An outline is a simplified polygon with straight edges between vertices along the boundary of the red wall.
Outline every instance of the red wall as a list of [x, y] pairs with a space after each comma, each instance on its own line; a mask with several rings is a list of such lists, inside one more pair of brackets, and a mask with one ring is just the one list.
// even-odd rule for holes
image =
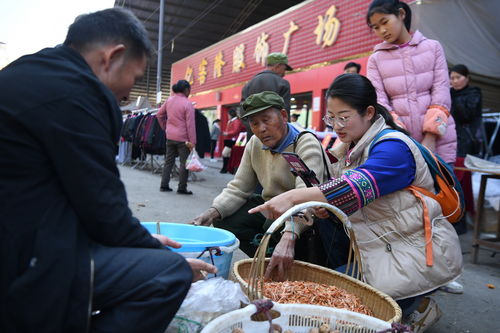
[[[244, 84], [257, 73], [265, 69], [253, 56], [258, 36], [263, 32], [268, 34], [269, 53], [282, 51], [284, 40], [283, 33], [289, 29], [289, 21], [293, 21], [301, 28], [291, 36], [288, 52], [289, 63], [295, 70], [284, 78], [290, 82], [292, 94], [312, 92], [312, 98], [320, 101], [318, 109], [311, 108], [313, 115], [311, 127], [317, 130], [325, 129], [322, 120], [324, 112], [324, 93], [335, 77], [342, 73], [344, 65], [351, 60], [362, 64], [362, 74], [366, 74], [366, 65], [367, 59], [374, 45], [380, 41], [370, 31], [365, 20], [366, 11], [371, 0], [312, 0], [303, 3], [194, 54], [177, 62], [172, 65], [172, 82], [185, 78], [186, 69], [190, 66], [193, 70], [193, 79], [191, 100], [197, 102], [196, 107], [201, 109], [216, 106], [223, 130], [227, 120], [227, 105], [240, 103], [241, 97], [241, 90]], [[327, 10], [333, 5], [337, 6], [335, 16], [340, 22], [340, 31], [334, 44], [323, 48], [315, 43], [317, 37], [314, 32], [318, 24], [318, 17], [324, 17]], [[244, 60], [246, 67], [238, 73], [232, 73], [234, 48], [242, 43], [245, 45]], [[222, 68], [222, 76], [218, 78], [213, 77], [215, 55], [221, 51], [223, 52], [225, 64]], [[206, 70], [207, 74], [205, 83], [200, 84], [198, 72], [200, 63], [204, 58], [208, 63]]]
[[[320, 107], [317, 111], [313, 109], [313, 117], [311, 127], [317, 130], [323, 130], [324, 126], [322, 122], [322, 118], [324, 114], [324, 92], [338, 75], [342, 74], [345, 64], [349, 61], [345, 61], [339, 63], [303, 72], [295, 73], [285, 76], [290, 83], [292, 94], [307, 92], [312, 92], [313, 101], [315, 97], [320, 97]], [[222, 105], [239, 104], [241, 99], [241, 92], [243, 85], [238, 86], [222, 90], [217, 92], [215, 91], [190, 97], [191, 100], [196, 102], [196, 107], [201, 109], [218, 105], [219, 117], [221, 118], [223, 128], [227, 119], [223, 111], [227, 111], [227, 108], [222, 109]], [[366, 65], [368, 57], [365, 57], [354, 60], [362, 66], [361, 74], [366, 75]], [[217, 95], [221, 97], [217, 102]]]
[[[189, 66], [193, 69], [194, 79], [192, 86], [193, 95], [242, 83], [243, 84], [265, 68], [262, 64], [257, 63], [253, 55], [258, 38], [262, 32], [268, 34], [269, 53], [282, 51], [284, 42], [283, 34], [289, 29], [289, 21], [293, 21], [301, 28], [291, 35], [288, 52], [289, 62], [293, 68], [300, 71], [307, 70], [309, 66], [343, 59], [357, 55], [361, 56], [372, 50], [373, 46], [378, 40], [370, 31], [365, 20], [365, 16], [370, 0], [315, 0], [301, 4], [226, 39], [179, 61], [172, 65], [172, 82], [185, 78], [186, 70]], [[318, 16], [324, 17], [327, 10], [333, 5], [337, 6], [335, 16], [340, 22], [340, 30], [335, 43], [331, 46], [323, 47], [315, 43], [316, 36], [314, 32], [318, 24]], [[233, 59], [233, 49], [242, 43], [245, 45], [244, 60], [246, 67], [238, 73], [232, 73]], [[222, 76], [218, 78], [213, 77], [214, 63], [216, 54], [222, 50], [226, 64], [222, 67]], [[199, 66], [204, 58], [207, 62], [206, 70], [207, 74], [205, 84], [199, 84]]]

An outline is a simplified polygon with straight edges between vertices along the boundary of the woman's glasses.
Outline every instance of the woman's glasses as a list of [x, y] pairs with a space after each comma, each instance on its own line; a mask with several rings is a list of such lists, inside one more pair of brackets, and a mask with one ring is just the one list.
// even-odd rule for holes
[[345, 127], [350, 118], [351, 117], [341, 117], [343, 116], [332, 117], [328, 115], [326, 115], [323, 117], [323, 121], [328, 125], [332, 127], [334, 127], [334, 123], [337, 123], [339, 126], [344, 127]]

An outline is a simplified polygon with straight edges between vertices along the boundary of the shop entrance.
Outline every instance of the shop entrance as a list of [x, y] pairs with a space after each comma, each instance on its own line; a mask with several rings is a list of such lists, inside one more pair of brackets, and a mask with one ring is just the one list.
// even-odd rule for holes
[[298, 115], [297, 121], [298, 125], [305, 129], [306, 129], [312, 126], [312, 111], [311, 113], [312, 105], [312, 92], [306, 92], [308, 93], [295, 94], [291, 96], [291, 108], [290, 115]]

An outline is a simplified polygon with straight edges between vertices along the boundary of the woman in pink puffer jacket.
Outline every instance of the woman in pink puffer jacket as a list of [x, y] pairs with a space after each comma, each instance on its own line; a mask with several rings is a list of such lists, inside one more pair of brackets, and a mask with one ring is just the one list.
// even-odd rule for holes
[[451, 104], [449, 89], [448, 69], [443, 49], [438, 41], [427, 39], [417, 30], [412, 36], [409, 32], [411, 21], [411, 12], [407, 3], [397, 1], [372, 1], [367, 17], [368, 24], [372, 30], [385, 41], [375, 46], [374, 51], [368, 61], [367, 75], [377, 90], [378, 102], [384, 106], [392, 113], [396, 120], [402, 123], [414, 138], [438, 154], [448, 163], [454, 163], [456, 158], [456, 138], [455, 123], [449, 112]]

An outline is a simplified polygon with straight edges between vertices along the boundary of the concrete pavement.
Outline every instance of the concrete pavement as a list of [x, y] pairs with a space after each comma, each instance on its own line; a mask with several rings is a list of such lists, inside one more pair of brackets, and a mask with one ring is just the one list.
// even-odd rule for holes
[[[500, 332], [500, 254], [495, 256], [493, 252], [481, 249], [479, 257], [479, 264], [475, 265], [470, 263], [471, 249], [471, 231], [460, 237], [464, 256], [464, 272], [458, 281], [464, 285], [464, 292], [461, 296], [438, 291], [433, 296], [443, 312], [443, 317], [428, 333], [454, 332]], [[169, 183], [174, 192], [159, 192], [160, 180], [161, 176], [148, 171], [132, 169], [131, 167], [119, 166], [121, 176], [126, 188], [130, 207], [136, 217], [143, 221], [162, 221], [183, 223], [187, 222], [210, 207], [213, 198], [222, 190], [234, 175], [218, 173], [221, 166], [221, 162], [211, 162], [205, 158], [202, 162], [209, 167], [197, 176], [198, 180], [188, 184], [188, 189], [193, 191], [194, 195], [179, 195], [175, 192], [178, 180], [174, 179]], [[235, 261], [246, 256], [239, 250], [235, 255]], [[487, 284], [494, 285], [495, 289], [488, 288]]]

